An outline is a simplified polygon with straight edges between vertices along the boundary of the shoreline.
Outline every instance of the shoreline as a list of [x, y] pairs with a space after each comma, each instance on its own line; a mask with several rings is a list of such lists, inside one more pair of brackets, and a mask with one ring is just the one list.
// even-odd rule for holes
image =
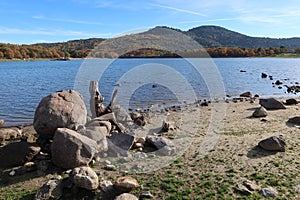
[[[78, 60], [95, 59], [195, 59], [193, 58], [202, 59], [200, 58], [222, 59], [226, 58], [233, 59], [253, 59], [262, 58], [260, 59], [269, 58], [275, 58], [282, 59], [280, 58], [293, 59], [300, 59], [300, 54], [298, 55], [291, 55], [275, 56], [253, 57], [186, 57], [182, 58], [174, 57], [127, 57], [107, 58], [92, 58], [88, 57], [82, 58], [68, 58], [70, 59], [65, 61], [69, 61]], [[60, 61], [59, 58], [37, 58], [35, 59], [31, 58], [29, 59], [0, 59], [0, 62], [25, 62], [44, 61]]]
[[[168, 116], [176, 121], [178, 114], [185, 118], [180, 130], [186, 130], [195, 131], [191, 138], [189, 145], [183, 154], [178, 156], [175, 161], [170, 164], [150, 173], [138, 173], [126, 172], [131, 176], [137, 179], [143, 188], [130, 192], [138, 196], [144, 190], [149, 191], [154, 195], [154, 199], [166, 199], [174, 194], [181, 195], [185, 191], [191, 191], [183, 194], [188, 199], [192, 199], [196, 197], [203, 199], [207, 198], [209, 194], [211, 199], [218, 199], [222, 197], [235, 199], [245, 197], [245, 194], [238, 192], [237, 188], [246, 180], [250, 180], [253, 184], [263, 187], [271, 186], [278, 191], [277, 197], [281, 197], [287, 199], [297, 199], [300, 195], [300, 190], [295, 189], [299, 185], [300, 177], [299, 169], [300, 157], [299, 158], [300, 147], [299, 128], [291, 125], [287, 123], [288, 119], [292, 117], [299, 116], [300, 104], [288, 106], [283, 110], [268, 110], [268, 117], [260, 118], [251, 117], [255, 109], [260, 107], [257, 98], [252, 104], [249, 100], [239, 101], [232, 100], [225, 104], [226, 108], [226, 115], [221, 121], [222, 125], [217, 133], [218, 138], [213, 138], [214, 144], [207, 154], [202, 155], [203, 142], [206, 137], [211, 137], [208, 132], [210, 124], [214, 124], [214, 118], [211, 118], [212, 113], [220, 111], [212, 104], [201, 107], [194, 104], [180, 109], [163, 113], [158, 112], [153, 114]], [[29, 177], [22, 181], [22, 186], [17, 182], [13, 181], [20, 176], [18, 175], [11, 177], [7, 175], [11, 170], [9, 169], [0, 176], [0, 197], [6, 198], [12, 195], [9, 191], [14, 190], [20, 187], [25, 190], [30, 190], [32, 195], [46, 181], [53, 176], [57, 176], [57, 172], [54, 171], [46, 176], [44, 174], [36, 176], [34, 171], [21, 176]], [[263, 151], [257, 147], [258, 142], [271, 136], [278, 136], [282, 135], [287, 145], [285, 152], [269, 152]], [[101, 162], [96, 162], [93, 167], [94, 170], [99, 170], [103, 171], [100, 176], [105, 180], [115, 180], [110, 177], [119, 177], [125, 174], [121, 171], [110, 171], [105, 169], [105, 165]], [[248, 196], [250, 200], [258, 196], [262, 198], [258, 191], [252, 191]], [[34, 133], [33, 127], [26, 127], [22, 134], [27, 134]], [[176, 188], [178, 181], [182, 182], [176, 191], [165, 189], [172, 187]], [[2, 183], [1, 178], [9, 183], [10, 184]], [[199, 116], [198, 120], [193, 117]], [[286, 99], [280, 99], [281, 102]], [[156, 121], [155, 117], [152, 121]], [[164, 187], [160, 187], [163, 183]]]
[[[197, 102], [188, 102], [180, 104], [174, 104], [160, 103], [153, 106], [157, 109], [145, 108], [139, 108], [141, 107], [134, 108], [130, 108], [130, 112], [129, 110], [128, 113], [134, 112], [139, 110], [143, 112], [161, 112], [164, 110], [176, 109], [179, 108], [179, 109], [188, 107], [192, 107], [196, 105], [201, 106], [200, 104], [204, 102], [207, 102], [208, 104], [215, 103], [227, 103], [249, 102], [249, 104], [252, 99], [254, 104], [256, 102], [260, 99], [273, 98], [281, 102], [285, 102], [285, 100], [290, 99], [299, 99], [300, 101], [300, 95], [296, 95], [294, 94], [290, 96], [283, 96], [277, 97], [273, 95], [269, 95], [257, 97], [252, 97], [250, 98], [246, 97], [232, 96], [225, 98], [218, 99], [214, 98], [206, 98], [208, 99], [203, 98], [203, 99]], [[4, 120], [4, 124], [0, 125], [0, 130], [1, 128], [18, 127], [23, 127], [32, 126], [33, 124], [33, 118], [29, 121], [23, 123], [19, 122], [10, 122], [9, 121], [7, 125], [5, 119], [1, 118], [0, 120]]]

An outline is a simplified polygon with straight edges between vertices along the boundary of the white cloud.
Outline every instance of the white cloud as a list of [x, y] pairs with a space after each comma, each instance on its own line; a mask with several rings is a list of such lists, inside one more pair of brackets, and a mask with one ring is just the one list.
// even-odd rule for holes
[[195, 15], [206, 17], [208, 15], [201, 13], [190, 10], [183, 9], [170, 6], [163, 5], [157, 4], [152, 4], [153, 6], [162, 8], [172, 10], [177, 12], [190, 14]]
[[100, 22], [90, 21], [74, 20], [70, 19], [58, 18], [50, 18], [39, 15], [37, 16], [32, 16], [32, 18], [40, 20], [46, 20], [50, 21], [63, 22], [74, 23], [88, 25], [102, 25], [104, 24]]
[[63, 30], [59, 29], [53, 30], [44, 29], [40, 28], [40, 29], [29, 30], [14, 28], [4, 27], [0, 27], [0, 34], [6, 34], [25, 35], [35, 35], [54, 36], [59, 36], [86, 37], [108, 37], [114, 35], [110, 33], [105, 34], [101, 34], [85, 32], [80, 31], [68, 30]]

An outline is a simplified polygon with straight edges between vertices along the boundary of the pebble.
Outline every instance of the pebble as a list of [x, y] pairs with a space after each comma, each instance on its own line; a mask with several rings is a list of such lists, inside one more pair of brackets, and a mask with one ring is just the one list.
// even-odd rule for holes
[[117, 170], [116, 166], [115, 166], [111, 164], [110, 165], [106, 165], [105, 168], [106, 170], [115, 171]]
[[13, 169], [9, 174], [10, 176], [14, 176], [16, 173], [15, 169], [14, 171]]
[[140, 194], [140, 199], [153, 199], [154, 197], [151, 193], [150, 191], [145, 191]]

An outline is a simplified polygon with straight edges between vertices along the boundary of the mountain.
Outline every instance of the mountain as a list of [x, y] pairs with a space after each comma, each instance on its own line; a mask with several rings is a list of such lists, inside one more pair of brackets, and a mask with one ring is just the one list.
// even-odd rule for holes
[[186, 33], [198, 42], [204, 47], [230, 47], [253, 48], [267, 48], [271, 47], [274, 48], [278, 48], [282, 46], [286, 47], [288, 49], [296, 49], [300, 47], [300, 38], [288, 38], [278, 39], [272, 38], [256, 37], [252, 37], [236, 32], [217, 26], [201, 26], [188, 30]]
[[[200, 52], [203, 57], [206, 52], [212, 57], [251, 57], [276, 56], [287, 53], [297, 53], [298, 57], [300, 54], [300, 38], [283, 38], [279, 39], [260, 37], [252, 37], [236, 32], [217, 26], [201, 26], [185, 31], [164, 26], [159, 26], [142, 33], [132, 34], [110, 39], [96, 38], [72, 40], [66, 42], [50, 43], [40, 43], [29, 45], [20, 45], [0, 43], [0, 59], [11, 59], [50, 58], [50, 59], [67, 57], [80, 58], [84, 58], [88, 56], [103, 57], [175, 57], [179, 55], [183, 55], [189, 57], [198, 57]], [[199, 48], [199, 44], [206, 48], [206, 50]], [[91, 50], [96, 49], [96, 51]]]

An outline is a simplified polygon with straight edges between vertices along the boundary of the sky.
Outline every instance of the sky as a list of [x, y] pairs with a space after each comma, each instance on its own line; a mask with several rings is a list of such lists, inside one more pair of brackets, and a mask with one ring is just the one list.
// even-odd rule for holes
[[167, 26], [186, 30], [203, 25], [216, 25], [251, 36], [279, 38], [300, 37], [300, 0], [292, 0], [279, 1], [271, 0], [166, 0], [60, 0], [0, 0], [0, 43], [23, 44], [30, 44], [44, 42], [61, 42], [75, 39], [98, 38], [111, 38], [126, 34], [140, 32], [156, 26]]

